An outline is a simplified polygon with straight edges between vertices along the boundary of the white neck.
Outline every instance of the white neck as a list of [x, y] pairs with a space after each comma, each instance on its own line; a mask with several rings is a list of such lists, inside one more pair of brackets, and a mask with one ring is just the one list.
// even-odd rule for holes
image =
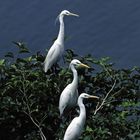
[[57, 39], [59, 42], [63, 43], [64, 41], [64, 21], [63, 20], [64, 16], [62, 15], [60, 15], [59, 18], [60, 25], [59, 32]]
[[73, 65], [71, 65], [71, 69], [73, 73], [73, 79], [72, 84], [76, 86], [76, 90], [78, 86], [78, 75], [77, 71]]
[[83, 103], [83, 98], [79, 97], [78, 100], [78, 105], [80, 108], [80, 113], [79, 117], [80, 119], [83, 123], [83, 126], [85, 124], [86, 116], [86, 112], [85, 105]]

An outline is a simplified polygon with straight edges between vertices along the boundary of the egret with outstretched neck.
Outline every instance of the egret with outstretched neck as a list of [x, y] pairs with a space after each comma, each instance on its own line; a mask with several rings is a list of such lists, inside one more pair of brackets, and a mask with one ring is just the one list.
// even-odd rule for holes
[[74, 16], [78, 17], [78, 15], [70, 12], [68, 10], [64, 10], [59, 14], [58, 19], [59, 17], [60, 27], [57, 39], [55, 41], [52, 46], [49, 50], [45, 59], [44, 64], [44, 71], [47, 72], [52, 66], [53, 65], [57, 62], [62, 55], [64, 51], [64, 19], [63, 21], [65, 15], [66, 16]]
[[86, 119], [86, 111], [85, 107], [83, 103], [83, 99], [86, 98], [94, 98], [98, 99], [100, 97], [90, 95], [85, 93], [82, 93], [78, 98], [78, 105], [80, 109], [80, 113], [79, 116], [74, 118], [68, 127], [66, 131], [64, 136], [64, 140], [78, 140], [78, 139], [80, 136], [84, 127], [84, 126]]
[[78, 74], [76, 68], [77, 67], [83, 67], [88, 68], [90, 67], [80, 62], [79, 60], [75, 59], [71, 61], [70, 66], [69, 66], [71, 70], [73, 73], [73, 79], [72, 83], [68, 84], [62, 92], [60, 96], [59, 102], [59, 106], [60, 116], [62, 116], [64, 112], [67, 112], [67, 110], [77, 105], [78, 93], [78, 89], [77, 91], [78, 85]]

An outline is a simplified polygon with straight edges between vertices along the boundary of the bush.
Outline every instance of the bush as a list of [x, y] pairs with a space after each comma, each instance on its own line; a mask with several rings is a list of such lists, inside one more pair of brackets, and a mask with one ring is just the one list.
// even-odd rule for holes
[[87, 112], [87, 119], [85, 129], [80, 139], [83, 140], [110, 140], [108, 139], [117, 140], [136, 140], [140, 139], [140, 104], [139, 100], [140, 94], [140, 68], [136, 67], [129, 69], [113, 69], [114, 64], [110, 63], [110, 59], [108, 57], [102, 58], [98, 60], [89, 55], [81, 57], [76, 54], [71, 50], [66, 50], [64, 58], [64, 64], [58, 65], [57, 63], [46, 75], [43, 70], [43, 62], [45, 58], [39, 51], [33, 55], [29, 52], [28, 48], [22, 43], [15, 43], [18, 48], [18, 53], [16, 54], [9, 52], [5, 55], [5, 58], [0, 60], [0, 111], [0, 140], [37, 140], [41, 139], [56, 140], [63, 139], [64, 133], [72, 118], [78, 115], [74, 113], [64, 124], [59, 116], [58, 104], [60, 95], [65, 86], [72, 81], [72, 74], [68, 67], [69, 63], [73, 58], [77, 57], [81, 62], [86, 63], [92, 67], [94, 64], [94, 70], [93, 68], [86, 70], [80, 69], [78, 70], [79, 76], [79, 93], [86, 92], [100, 97], [100, 102], [85, 101]]

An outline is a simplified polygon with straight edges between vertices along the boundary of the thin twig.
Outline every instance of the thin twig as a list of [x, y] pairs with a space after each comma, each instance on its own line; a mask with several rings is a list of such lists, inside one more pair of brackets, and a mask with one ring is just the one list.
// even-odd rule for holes
[[28, 115], [31, 120], [35, 126], [39, 129], [39, 133], [42, 140], [46, 140], [46, 138], [40, 126], [41, 126], [41, 125], [45, 119], [46, 118], [46, 114], [40, 122], [34, 120], [31, 114], [32, 114], [32, 111], [31, 111], [28, 99], [26, 95], [26, 90], [25, 86], [26, 86], [24, 82], [25, 82], [25, 76], [23, 73], [23, 81], [22, 82], [23, 90], [21, 89], [19, 89], [20, 91], [23, 95], [25, 99], [25, 101], [23, 98], [23, 101], [25, 104], [27, 108], [27, 112], [25, 111], [23, 112], [27, 115]]
[[43, 122], [47, 117], [47, 115], [46, 113], [40, 122], [40, 125], [38, 126], [41, 126]]
[[115, 80], [113, 85], [109, 91], [106, 95], [104, 99], [103, 100], [99, 106], [99, 101], [94, 112], [94, 114], [95, 116], [97, 112], [101, 109], [105, 102], [107, 98], [114, 88], [116, 84], [116, 80]]
[[33, 123], [39, 130], [40, 135], [42, 140], [46, 140], [46, 138], [43, 132], [42, 131], [41, 126], [40, 128], [40, 124], [41, 123], [37, 124], [31, 115], [29, 111], [28, 114], [25, 110], [24, 112], [28, 117], [29, 115], [29, 117]]

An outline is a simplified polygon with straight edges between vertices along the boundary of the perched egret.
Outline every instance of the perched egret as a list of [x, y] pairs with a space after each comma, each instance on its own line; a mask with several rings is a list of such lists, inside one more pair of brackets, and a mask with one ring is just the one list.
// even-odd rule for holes
[[80, 109], [80, 112], [79, 116], [74, 118], [68, 127], [66, 131], [64, 136], [64, 140], [78, 140], [78, 138], [79, 138], [81, 134], [85, 123], [86, 117], [86, 111], [85, 107], [83, 103], [83, 99], [86, 98], [94, 98], [98, 99], [100, 97], [90, 95], [85, 93], [83, 93], [79, 96], [78, 101], [78, 105]]
[[50, 69], [52, 66], [52, 65], [56, 63], [62, 55], [64, 51], [64, 22], [63, 20], [64, 16], [77, 16], [78, 18], [78, 15], [70, 12], [66, 10], [64, 10], [59, 14], [58, 19], [59, 17], [60, 26], [59, 33], [57, 38], [48, 52], [48, 53], [45, 59], [44, 64], [44, 71], [47, 72], [49, 68]]
[[90, 67], [80, 62], [79, 60], [75, 59], [71, 61], [70, 66], [69, 66], [73, 73], [73, 79], [72, 83], [71, 83], [65, 87], [65, 88], [62, 92], [60, 96], [59, 102], [59, 106], [60, 116], [62, 116], [65, 110], [66, 111], [68, 109], [77, 105], [78, 93], [78, 89], [77, 91], [78, 85], [78, 74], [76, 68], [77, 67], [83, 67], [88, 68]]

